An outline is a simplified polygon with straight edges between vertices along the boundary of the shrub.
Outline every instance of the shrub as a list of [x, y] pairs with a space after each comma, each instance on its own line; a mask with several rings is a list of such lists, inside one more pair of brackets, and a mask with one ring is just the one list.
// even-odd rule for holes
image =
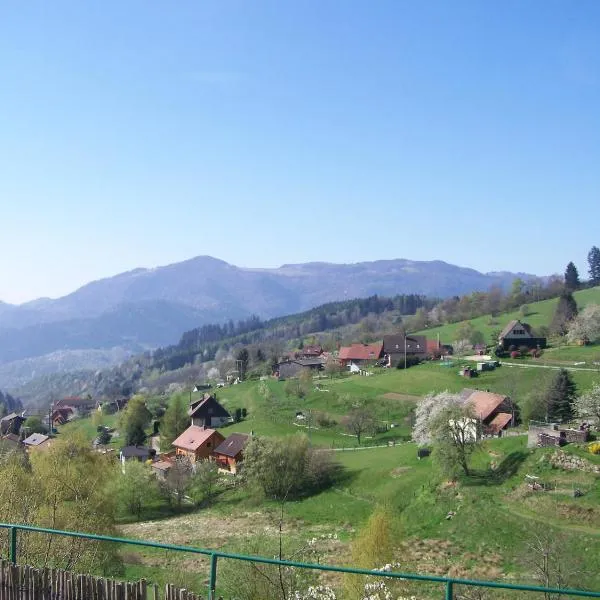
[[510, 352], [510, 357], [513, 359], [519, 358], [521, 356], [519, 351], [518, 350], [514, 350]]
[[593, 454], [598, 455], [600, 455], [600, 442], [592, 442], [588, 447], [588, 451]]
[[522, 356], [524, 356], [528, 354], [530, 350], [528, 346], [523, 345], [519, 347], [519, 352], [520, 352]]
[[238, 423], [239, 422], [242, 420], [242, 409], [240, 408], [236, 408], [234, 412], [234, 422]]
[[[407, 356], [406, 361], [406, 368], [410, 368], [410, 367], [418, 365], [421, 362], [419, 357], [413, 356]], [[400, 369], [404, 369], [405, 367], [405, 362], [402, 358], [398, 363], [397, 368]]]
[[533, 358], [538, 358], [542, 355], [542, 351], [539, 349], [531, 349], [529, 353]]

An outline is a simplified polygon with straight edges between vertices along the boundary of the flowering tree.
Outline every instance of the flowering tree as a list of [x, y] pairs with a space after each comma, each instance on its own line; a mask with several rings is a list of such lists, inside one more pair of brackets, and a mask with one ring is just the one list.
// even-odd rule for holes
[[437, 394], [431, 393], [424, 397], [417, 405], [415, 413], [415, 423], [413, 427], [412, 440], [421, 445], [425, 445], [432, 442], [431, 427], [438, 414], [449, 407], [461, 406], [463, 402], [459, 395], [453, 394], [446, 390], [446, 391]]
[[568, 325], [567, 338], [570, 343], [574, 343], [581, 340], [589, 342], [594, 342], [600, 339], [600, 305], [596, 304], [589, 304]]
[[600, 422], [600, 384], [596, 383], [592, 388], [585, 393], [575, 399], [574, 404], [575, 412], [579, 417], [586, 418], [593, 418], [598, 422]]

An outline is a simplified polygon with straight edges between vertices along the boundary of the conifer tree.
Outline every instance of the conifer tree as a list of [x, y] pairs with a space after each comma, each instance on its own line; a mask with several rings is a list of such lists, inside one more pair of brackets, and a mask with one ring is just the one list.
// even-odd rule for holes
[[565, 281], [565, 287], [569, 290], [573, 291], [578, 289], [580, 285], [578, 270], [577, 269], [573, 262], [569, 262], [566, 268], [564, 277]]
[[179, 394], [171, 398], [162, 420], [160, 428], [161, 449], [165, 451], [171, 449], [172, 442], [182, 433], [186, 430], [190, 423], [190, 419], [188, 415], [188, 409], [185, 395]]
[[547, 394], [547, 410], [548, 420], [553, 421], [565, 422], [570, 420], [573, 416], [573, 407], [576, 395], [576, 386], [570, 373], [565, 369], [561, 369], [556, 375], [553, 381], [550, 383]]
[[566, 290], [559, 298], [553, 319], [551, 324], [550, 329], [553, 334], [562, 336], [566, 334], [568, 329], [569, 323], [577, 316], [578, 312], [577, 304], [571, 292]]
[[594, 285], [600, 285], [600, 249], [594, 245], [589, 252], [588, 255], [589, 274], [591, 283]]

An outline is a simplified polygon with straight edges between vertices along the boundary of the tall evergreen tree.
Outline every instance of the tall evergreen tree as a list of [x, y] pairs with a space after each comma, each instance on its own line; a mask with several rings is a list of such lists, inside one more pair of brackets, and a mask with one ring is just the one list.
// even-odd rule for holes
[[576, 267], [573, 262], [569, 262], [566, 268], [564, 277], [565, 281], [565, 287], [569, 290], [576, 290], [579, 288], [580, 284], [578, 271]]
[[591, 281], [593, 285], [600, 285], [600, 249], [594, 245], [588, 253], [588, 260], [590, 281]]
[[551, 332], [556, 335], [565, 335], [567, 332], [568, 326], [572, 319], [576, 317], [578, 312], [577, 304], [571, 292], [567, 290], [560, 296], [550, 328]]
[[576, 395], [576, 386], [569, 372], [565, 369], [561, 369], [550, 384], [547, 394], [547, 412], [548, 420], [553, 421], [565, 422], [570, 420], [573, 416], [573, 407]]

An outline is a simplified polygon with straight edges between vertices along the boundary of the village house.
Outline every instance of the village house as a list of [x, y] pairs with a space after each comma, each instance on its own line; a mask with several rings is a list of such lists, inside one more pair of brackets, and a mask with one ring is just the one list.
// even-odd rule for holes
[[233, 433], [222, 442], [214, 451], [213, 455], [220, 469], [222, 469], [233, 474], [236, 474], [243, 459], [243, 451], [250, 438], [249, 435], [241, 433]]
[[376, 342], [369, 344], [363, 344], [355, 343], [344, 347], [340, 347], [338, 358], [340, 362], [345, 368], [351, 372], [359, 372], [363, 366], [373, 364], [382, 358], [383, 354], [383, 342]]
[[120, 462], [124, 465], [127, 461], [134, 460], [140, 462], [145, 462], [154, 458], [156, 454], [156, 450], [145, 446], [132, 445], [121, 448], [119, 455]]
[[48, 450], [52, 442], [52, 438], [46, 435], [39, 433], [34, 433], [28, 437], [23, 440], [23, 444], [27, 452], [34, 451], [44, 451]]
[[321, 357], [315, 358], [303, 358], [286, 360], [278, 363], [275, 374], [277, 375], [279, 379], [286, 379], [299, 376], [303, 372], [317, 372], [323, 369], [325, 363], [325, 359]]
[[208, 459], [212, 454], [215, 448], [225, 440], [224, 436], [214, 429], [200, 427], [195, 425], [190, 425], [172, 444], [176, 451], [176, 456], [186, 456], [193, 463], [203, 459]]
[[68, 397], [61, 399], [54, 403], [53, 408], [54, 410], [68, 407], [72, 409], [74, 417], [76, 415], [83, 416], [88, 414], [96, 408], [96, 401], [91, 398], [91, 395], [86, 397]]
[[504, 351], [508, 350], [512, 347], [518, 348], [525, 345], [528, 349], [546, 348], [546, 338], [534, 336], [530, 325], [523, 323], [519, 320], [511, 320], [504, 328], [501, 332], [498, 339], [498, 344]]
[[214, 395], [208, 394], [204, 394], [201, 399], [192, 402], [188, 410], [188, 415], [191, 419], [192, 425], [208, 428], [221, 426], [232, 421], [232, 417], [228, 412], [216, 399]]
[[26, 420], [23, 416], [13, 412], [0, 419], [0, 435], [5, 435], [9, 433], [17, 434], [18, 436], [22, 423]]
[[323, 348], [319, 345], [308, 345], [301, 349], [298, 354], [298, 357], [306, 359], [317, 358], [323, 354]]
[[73, 414], [73, 409], [69, 406], [58, 408], [53, 410], [51, 414], [51, 419], [52, 427], [55, 427], [63, 425], [69, 421]]
[[22, 443], [19, 435], [13, 433], [9, 433], [5, 435], [0, 437], [0, 450], [5, 451], [11, 451], [16, 450], [23, 449]]
[[406, 359], [415, 359], [424, 360], [428, 354], [427, 339], [425, 336], [415, 335], [394, 334], [383, 337], [383, 353], [386, 358], [386, 363], [388, 367], [396, 367]]
[[472, 408], [474, 415], [480, 422], [483, 434], [488, 435], [501, 435], [501, 432], [511, 426], [515, 425], [515, 414], [514, 404], [508, 396], [489, 392], [470, 389], [463, 389], [460, 396], [463, 401]]

